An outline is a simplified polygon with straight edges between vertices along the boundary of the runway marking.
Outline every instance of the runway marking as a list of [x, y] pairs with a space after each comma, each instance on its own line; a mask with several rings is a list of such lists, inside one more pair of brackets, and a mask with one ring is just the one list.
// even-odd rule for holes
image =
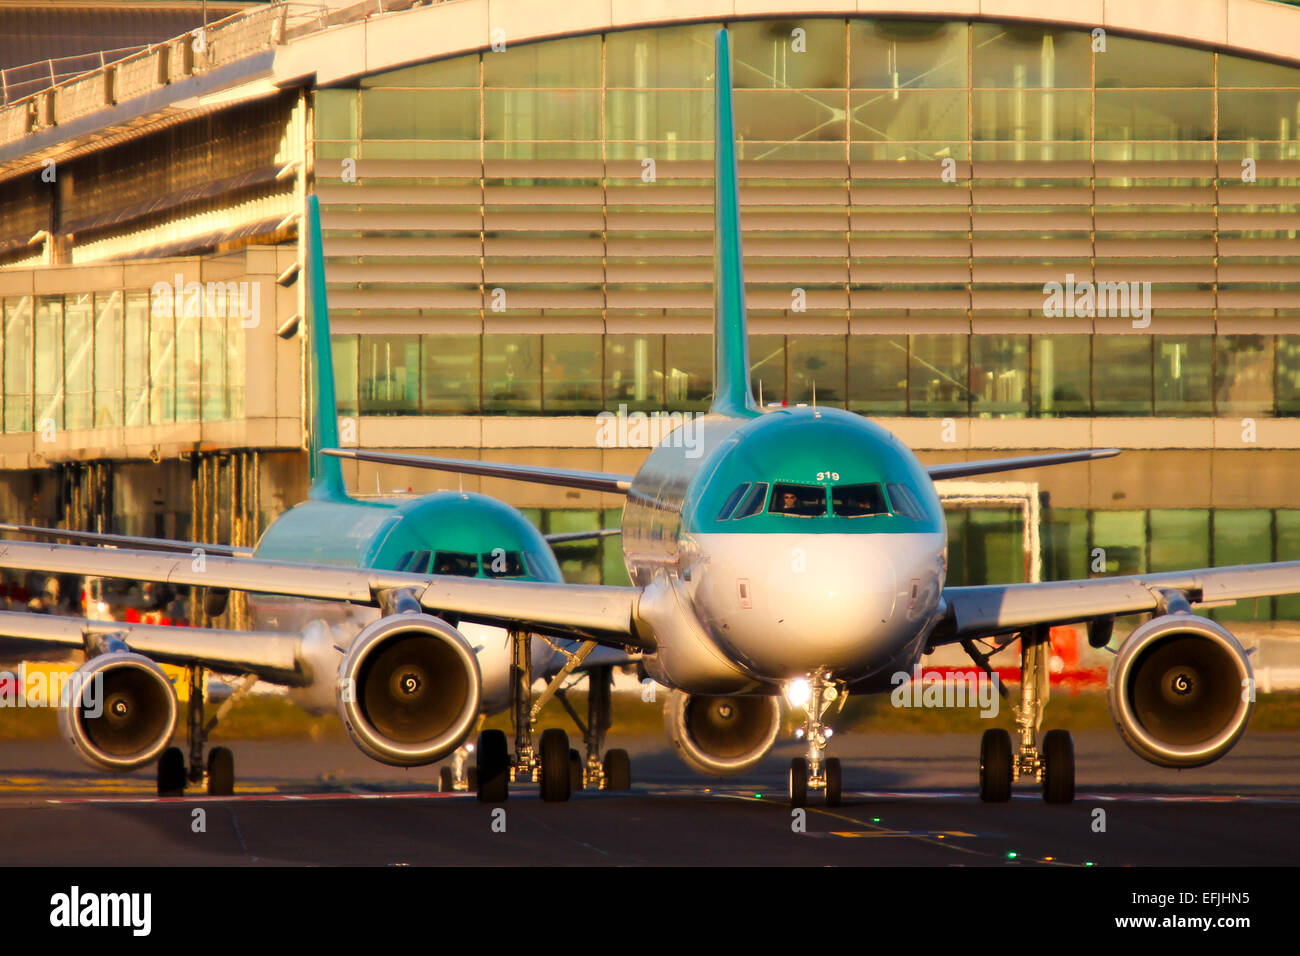
[[961, 831], [948, 831], [926, 830], [915, 831], [895, 830], [883, 830], [879, 831], [830, 831], [830, 835], [843, 838], [886, 838], [909, 837], [933, 837], [937, 839], [944, 839], [948, 837], [954, 837], [977, 838], [977, 834]]

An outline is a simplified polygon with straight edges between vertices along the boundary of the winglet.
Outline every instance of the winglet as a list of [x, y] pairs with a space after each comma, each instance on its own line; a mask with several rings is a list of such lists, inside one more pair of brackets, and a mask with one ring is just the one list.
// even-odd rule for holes
[[314, 194], [307, 197], [306, 272], [308, 280], [309, 340], [312, 368], [313, 414], [309, 439], [309, 452], [311, 481], [309, 496], [314, 499], [343, 500], [348, 498], [343, 480], [340, 459], [322, 455], [322, 448], [335, 448], [340, 444], [335, 383], [332, 355], [318, 197]]
[[744, 416], [757, 414], [750, 383], [750, 369], [745, 310], [738, 189], [738, 177], [730, 55], [728, 31], [724, 28], [716, 32], [715, 109], [715, 234], [714, 263], [715, 267], [714, 396], [711, 411], [722, 414]]

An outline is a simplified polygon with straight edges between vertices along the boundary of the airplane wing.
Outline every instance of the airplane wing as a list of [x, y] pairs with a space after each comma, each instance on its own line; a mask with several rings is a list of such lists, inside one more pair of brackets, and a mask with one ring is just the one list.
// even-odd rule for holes
[[121, 635], [133, 650], [159, 662], [184, 666], [199, 664], [226, 673], [256, 673], [260, 679], [291, 686], [304, 686], [310, 682], [311, 673], [298, 657], [302, 635], [276, 632], [251, 632], [93, 620], [22, 612], [0, 612], [0, 637], [81, 648], [95, 635]]
[[211, 555], [173, 555], [154, 551], [113, 549], [6, 540], [0, 542], [0, 568], [106, 577], [379, 605], [385, 592], [410, 588], [426, 611], [470, 621], [602, 643], [621, 648], [648, 649], [653, 645], [637, 634], [634, 623], [638, 588], [416, 574], [374, 569], [301, 564]]
[[1186, 596], [1191, 605], [1211, 605], [1281, 594], [1300, 593], [1300, 561], [1283, 562], [1067, 581], [945, 588], [942, 595], [947, 611], [932, 637], [932, 646], [1017, 631], [1033, 626], [1080, 623], [1102, 618], [1159, 610], [1164, 602], [1162, 592], [1177, 592]]
[[484, 476], [517, 480], [626, 495], [634, 476], [609, 473], [490, 462], [360, 450], [324, 449], [324, 454], [339, 458]]
[[215, 554], [233, 557], [251, 557], [255, 551], [251, 548], [230, 545], [95, 532], [78, 531], [56, 528], [0, 523], [0, 532], [19, 533], [29, 536], [55, 540], [61, 539], [86, 544], [94, 544], [118, 547], [130, 547], [161, 551], [191, 553], [197, 549], [209, 554]]
[[926, 466], [926, 471], [933, 480], [965, 477], [1053, 465], [1109, 458], [1121, 453], [1115, 447], [998, 459], [988, 459], [948, 463]]
[[621, 534], [621, 528], [609, 528], [584, 531], [568, 532], [549, 534], [545, 535], [546, 541], [551, 545], [597, 539]]

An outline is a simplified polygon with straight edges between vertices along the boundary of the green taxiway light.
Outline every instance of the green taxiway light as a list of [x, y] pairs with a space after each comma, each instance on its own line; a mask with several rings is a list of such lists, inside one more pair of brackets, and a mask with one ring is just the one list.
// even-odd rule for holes
[[1015, 851], [1007, 851], [1007, 859], [1015, 859], [1018, 857], [1018, 853]]

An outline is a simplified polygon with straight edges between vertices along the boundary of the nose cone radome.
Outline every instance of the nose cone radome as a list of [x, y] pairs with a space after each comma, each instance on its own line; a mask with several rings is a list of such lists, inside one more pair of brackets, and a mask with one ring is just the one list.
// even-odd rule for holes
[[761, 535], [708, 535], [699, 543], [708, 556], [707, 570], [695, 591], [696, 608], [719, 644], [739, 661], [766, 678], [791, 677], [820, 666], [845, 674], [868, 669], [885, 650], [880, 643], [891, 631], [899, 591], [894, 558], [884, 536], [812, 534], [765, 534]]

